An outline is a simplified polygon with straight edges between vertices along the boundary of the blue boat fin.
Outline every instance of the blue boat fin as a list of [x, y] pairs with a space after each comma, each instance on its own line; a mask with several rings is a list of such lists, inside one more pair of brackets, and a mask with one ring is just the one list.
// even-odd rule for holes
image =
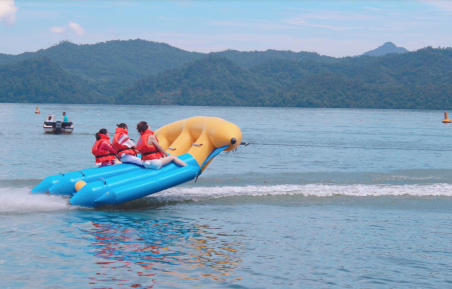
[[205, 168], [213, 158], [219, 154], [227, 148], [230, 146], [228, 145], [221, 147], [214, 150], [213, 150], [200, 167], [199, 173], [197, 175], [195, 181], [196, 182], [198, 178], [202, 173]]

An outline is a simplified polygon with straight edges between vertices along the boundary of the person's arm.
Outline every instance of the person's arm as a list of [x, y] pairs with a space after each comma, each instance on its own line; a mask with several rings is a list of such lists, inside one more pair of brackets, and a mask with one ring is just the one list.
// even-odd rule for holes
[[148, 144], [150, 145], [154, 145], [156, 149], [160, 152], [165, 156], [169, 156], [168, 155], [160, 145], [154, 136], [150, 135], [148, 139]]
[[110, 153], [114, 153], [117, 157], [118, 154], [116, 150], [110, 145], [106, 142], [102, 142], [99, 146], [99, 149], [106, 150], [110, 152]]

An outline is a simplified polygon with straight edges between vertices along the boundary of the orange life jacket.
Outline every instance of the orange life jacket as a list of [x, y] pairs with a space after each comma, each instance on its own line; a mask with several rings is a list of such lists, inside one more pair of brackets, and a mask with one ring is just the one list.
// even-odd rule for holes
[[[140, 139], [138, 141], [136, 148], [140, 153], [141, 154], [141, 158], [143, 161], [148, 160], [158, 159], [162, 157], [163, 155], [162, 153], [158, 151], [156, 147], [153, 145], [149, 145], [148, 143], [148, 139], [150, 135], [154, 135], [154, 132], [150, 131], [151, 130], [147, 130], [143, 132], [142, 131]], [[156, 139], [158, 143], [158, 139], [156, 138]]]
[[98, 149], [101, 143], [103, 142], [107, 142], [111, 145], [109, 141], [109, 139], [106, 135], [100, 134], [101, 139], [96, 141], [93, 146], [92, 149], [92, 153], [95, 157], [95, 162], [97, 163], [101, 163], [105, 161], [115, 160], [115, 154], [110, 152], [106, 150], [100, 150]]
[[132, 149], [131, 149], [125, 145], [123, 145], [118, 142], [121, 137], [125, 134], [127, 135], [128, 131], [122, 128], [117, 127], [113, 140], [113, 142], [112, 146], [117, 152], [120, 157], [123, 153], [128, 154], [135, 156], [136, 154], [134, 150]]

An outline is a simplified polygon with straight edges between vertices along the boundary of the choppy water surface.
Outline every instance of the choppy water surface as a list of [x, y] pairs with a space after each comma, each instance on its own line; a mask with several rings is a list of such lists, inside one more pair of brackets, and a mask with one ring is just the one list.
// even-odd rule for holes
[[[441, 124], [442, 111], [242, 108], [63, 105], [40, 105], [41, 115], [34, 115], [35, 105], [0, 104], [1, 137], [0, 186], [0, 288], [164, 288], [183, 287], [226, 288], [407, 288], [451, 288], [452, 214], [452, 172], [450, 140], [452, 126]], [[187, 184], [119, 207], [97, 210], [69, 207], [65, 198], [29, 194], [30, 189], [48, 175], [91, 167], [94, 161], [90, 152], [95, 132], [103, 126], [113, 132], [116, 123], [125, 122], [131, 127], [139, 121], [147, 120], [154, 129], [173, 121], [197, 115], [220, 116], [242, 127], [245, 141], [252, 144], [233, 153], [219, 155], [196, 183]], [[76, 126], [73, 135], [44, 135], [42, 125], [47, 112], [60, 115], [65, 110]], [[137, 140], [137, 132], [130, 135]]]

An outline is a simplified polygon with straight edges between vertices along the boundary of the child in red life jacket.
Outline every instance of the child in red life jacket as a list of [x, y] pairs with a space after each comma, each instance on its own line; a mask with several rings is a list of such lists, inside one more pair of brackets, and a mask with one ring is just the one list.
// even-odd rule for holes
[[112, 147], [117, 151], [119, 156], [122, 163], [129, 163], [137, 165], [144, 166], [140, 158], [136, 157], [137, 152], [135, 147], [136, 145], [133, 140], [130, 139], [128, 135], [128, 126], [124, 123], [122, 123], [117, 125], [116, 131], [113, 139], [113, 143]]
[[154, 132], [150, 130], [149, 125], [145, 121], [141, 121], [137, 126], [137, 130], [141, 136], [137, 144], [136, 149], [140, 152], [143, 163], [146, 168], [153, 169], [159, 169], [164, 166], [173, 162], [177, 165], [183, 167], [188, 165], [183, 161], [174, 156], [169, 156], [160, 145], [157, 138], [154, 136]]
[[109, 134], [107, 130], [103, 128], [104, 129], [100, 129], [98, 133], [96, 133], [96, 141], [92, 148], [92, 152], [95, 157], [95, 161], [97, 166], [102, 167], [116, 164], [115, 163], [115, 159], [118, 158], [116, 150], [114, 150], [109, 140]]

